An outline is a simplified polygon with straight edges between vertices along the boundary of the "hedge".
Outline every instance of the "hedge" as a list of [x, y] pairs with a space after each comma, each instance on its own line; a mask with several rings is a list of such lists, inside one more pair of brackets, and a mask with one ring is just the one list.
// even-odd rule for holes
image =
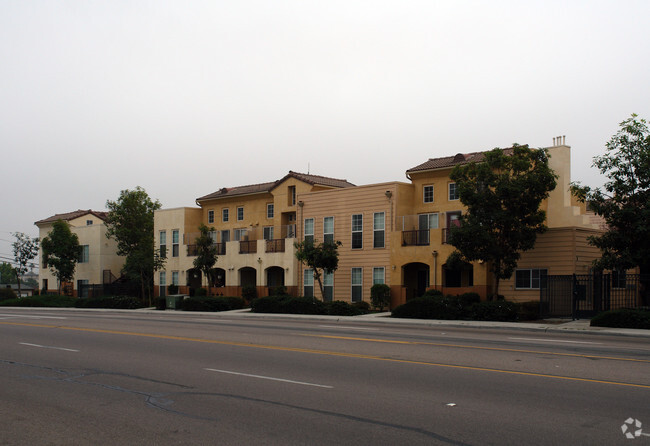
[[590, 324], [592, 326], [620, 328], [650, 329], [650, 311], [646, 310], [624, 309], [618, 309], [601, 313], [592, 318]]
[[226, 311], [245, 308], [244, 299], [237, 297], [217, 297], [195, 296], [183, 299], [179, 303], [178, 309], [185, 311], [200, 311], [213, 312]]
[[519, 307], [515, 302], [503, 301], [481, 302], [477, 293], [467, 293], [459, 296], [431, 294], [410, 300], [404, 304], [399, 306], [392, 311], [392, 317], [401, 318], [435, 319], [442, 320], [469, 320], [492, 321], [517, 321]]

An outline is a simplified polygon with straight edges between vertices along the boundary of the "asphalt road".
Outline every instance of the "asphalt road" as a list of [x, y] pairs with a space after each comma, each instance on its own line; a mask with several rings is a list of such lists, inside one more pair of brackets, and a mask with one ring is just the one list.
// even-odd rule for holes
[[358, 321], [265, 319], [162, 312], [153, 314], [4, 308], [0, 312], [0, 445], [149, 445], [247, 445], [251, 444], [280, 445], [309, 444], [414, 445], [633, 444], [650, 444], [650, 343], [645, 339], [599, 335], [437, 327], [433, 328]]

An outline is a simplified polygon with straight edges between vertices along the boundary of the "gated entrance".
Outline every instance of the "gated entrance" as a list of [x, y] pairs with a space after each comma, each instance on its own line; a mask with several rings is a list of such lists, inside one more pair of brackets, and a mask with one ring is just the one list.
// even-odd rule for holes
[[644, 286], [650, 279], [636, 274], [615, 273], [611, 274], [594, 273], [587, 275], [553, 275], [543, 276], [540, 285], [540, 314], [542, 318], [555, 317], [571, 317], [575, 319], [593, 316], [599, 312], [622, 308], [638, 308], [649, 304], [644, 299]]

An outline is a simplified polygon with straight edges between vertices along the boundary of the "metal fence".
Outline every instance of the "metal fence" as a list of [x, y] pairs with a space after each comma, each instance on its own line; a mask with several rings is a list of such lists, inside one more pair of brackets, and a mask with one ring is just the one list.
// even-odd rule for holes
[[554, 317], [570, 317], [574, 319], [585, 317], [590, 317], [600, 312], [623, 308], [639, 308], [649, 305], [645, 284], [650, 283], [650, 277], [633, 274], [609, 274], [596, 273], [587, 275], [552, 275], [542, 276], [540, 287], [540, 313], [543, 318]]

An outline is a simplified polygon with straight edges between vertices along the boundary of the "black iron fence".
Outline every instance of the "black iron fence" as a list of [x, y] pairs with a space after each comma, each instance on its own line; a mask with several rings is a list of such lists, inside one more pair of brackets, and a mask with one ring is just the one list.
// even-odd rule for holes
[[649, 306], [647, 291], [650, 277], [637, 274], [609, 274], [595, 273], [587, 275], [554, 275], [542, 276], [540, 282], [540, 313], [542, 318], [555, 317], [570, 317], [574, 319], [585, 317], [590, 317], [600, 312], [623, 308], [637, 308]]

